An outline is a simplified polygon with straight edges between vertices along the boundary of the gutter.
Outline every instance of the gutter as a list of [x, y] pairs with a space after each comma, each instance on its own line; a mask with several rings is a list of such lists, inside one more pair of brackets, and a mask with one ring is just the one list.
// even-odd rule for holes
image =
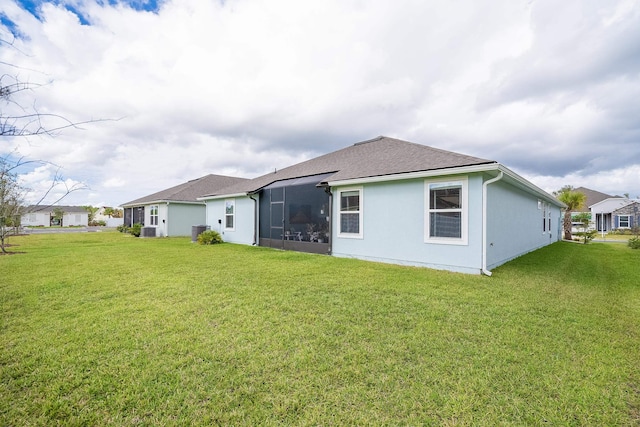
[[486, 275], [490, 277], [492, 275], [491, 271], [487, 270], [487, 189], [488, 185], [498, 181], [502, 179], [504, 175], [502, 171], [499, 171], [499, 173], [496, 177], [484, 182], [483, 184], [482, 201], [482, 220], [483, 218], [482, 227], [482, 268], [481, 272]]

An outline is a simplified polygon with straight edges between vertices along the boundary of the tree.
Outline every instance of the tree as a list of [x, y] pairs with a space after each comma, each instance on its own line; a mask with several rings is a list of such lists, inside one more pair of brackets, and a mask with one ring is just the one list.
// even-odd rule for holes
[[62, 208], [56, 206], [53, 210], [53, 214], [51, 218], [56, 221], [56, 225], [63, 226], [63, 220], [65, 212]]
[[9, 235], [15, 233], [16, 228], [19, 226], [20, 217], [22, 213], [22, 198], [25, 191], [19, 184], [17, 175], [14, 170], [8, 164], [7, 159], [0, 157], [0, 249], [3, 253], [7, 253], [6, 248], [6, 241]]
[[572, 235], [571, 231], [572, 227], [572, 212], [581, 209], [586, 201], [586, 195], [583, 193], [575, 190], [572, 186], [566, 185], [559, 190], [554, 192], [554, 194], [558, 200], [562, 202], [567, 206], [564, 213], [563, 225], [564, 233], [564, 240], [572, 240]]
[[104, 209], [103, 213], [110, 218], [122, 218], [123, 214], [123, 210], [111, 207], [104, 207]]
[[[18, 102], [14, 99], [14, 95], [34, 90], [43, 85], [27, 81], [21, 80], [18, 72], [14, 75], [0, 71], [0, 137], [27, 137], [39, 135], [54, 135], [63, 129], [71, 127], [76, 128], [83, 124], [101, 121], [106, 119], [95, 119], [79, 122], [73, 122], [59, 115], [50, 113], [44, 114], [38, 111], [34, 101], [29, 108], [26, 102]], [[44, 161], [26, 161], [16, 153], [12, 153], [0, 158], [0, 245], [2, 252], [6, 254], [6, 240], [12, 229], [16, 230], [22, 214], [27, 213], [26, 209], [23, 205], [23, 198], [27, 190], [19, 185], [18, 174], [20, 168], [30, 163], [52, 164]], [[61, 167], [57, 167], [50, 186], [36, 204], [32, 206], [31, 213], [49, 207], [58, 202], [74, 191], [87, 188], [85, 184], [75, 184], [69, 187], [60, 174]], [[49, 205], [41, 206], [52, 190], [61, 185], [65, 186], [62, 196]], [[20, 66], [0, 61], [1, 66], [20, 71]], [[0, 45], [4, 44], [15, 48], [14, 41], [10, 41], [0, 38]], [[11, 160], [17, 157], [19, 160]]]
[[89, 225], [93, 225], [95, 221], [95, 217], [99, 210], [99, 208], [88, 205], [87, 206], [83, 206], [83, 207], [88, 213], [88, 223]]
[[[14, 160], [8, 155], [0, 158], [0, 250], [6, 254], [7, 239], [10, 235], [15, 234], [22, 215], [35, 212], [52, 207], [73, 192], [86, 189], [86, 185], [82, 184], [67, 185], [58, 166], [48, 188], [43, 193], [38, 201], [27, 208], [24, 203], [24, 198], [28, 189], [22, 186], [19, 181], [18, 171], [23, 167], [34, 164], [52, 164], [44, 161], [28, 161], [21, 158]], [[62, 189], [61, 194], [51, 203], [44, 202], [54, 189]]]

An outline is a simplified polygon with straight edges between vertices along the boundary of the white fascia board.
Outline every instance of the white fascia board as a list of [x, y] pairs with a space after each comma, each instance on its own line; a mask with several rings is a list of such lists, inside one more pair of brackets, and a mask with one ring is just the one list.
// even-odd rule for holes
[[489, 164], [486, 164], [443, 169], [404, 173], [380, 176], [367, 177], [344, 180], [330, 181], [327, 182], [328, 186], [332, 187], [350, 185], [357, 185], [369, 183], [385, 182], [412, 179], [424, 178], [451, 175], [498, 170], [499, 163], [493, 163]]
[[241, 192], [243, 193], [226, 194], [222, 195], [212, 195], [208, 196], [198, 197], [197, 200], [201, 201], [212, 200], [223, 199], [239, 197], [245, 197], [249, 194], [245, 192]]
[[149, 205], [168, 204], [192, 204], [199, 205], [203, 204], [202, 202], [186, 201], [176, 201], [168, 200], [164, 199], [166, 200], [157, 200], [149, 201], [138, 203], [122, 205], [119, 205], [124, 208], [133, 207], [145, 206]]
[[487, 164], [475, 165], [443, 169], [404, 173], [381, 176], [367, 177], [344, 180], [328, 181], [327, 185], [331, 187], [395, 181], [402, 180], [426, 178], [484, 172], [503, 172], [514, 183], [519, 187], [531, 193], [535, 194], [542, 199], [560, 207], [566, 207], [564, 204], [548, 193], [499, 163], [491, 163]]
[[499, 165], [499, 170], [501, 171], [510, 178], [518, 183], [520, 187], [530, 192], [535, 194], [546, 201], [555, 205], [562, 208], [566, 208], [565, 204], [561, 202], [550, 194], [543, 190], [524, 178], [502, 165]]

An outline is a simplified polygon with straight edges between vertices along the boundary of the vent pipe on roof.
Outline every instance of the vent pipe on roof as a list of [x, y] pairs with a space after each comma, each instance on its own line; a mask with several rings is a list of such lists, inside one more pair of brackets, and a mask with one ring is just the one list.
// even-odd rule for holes
[[482, 204], [483, 202], [482, 211], [483, 219], [482, 228], [482, 273], [488, 276], [492, 275], [491, 271], [487, 270], [487, 189], [488, 185], [498, 181], [503, 178], [503, 173], [504, 172], [500, 171], [498, 176], [487, 181], [483, 183]]

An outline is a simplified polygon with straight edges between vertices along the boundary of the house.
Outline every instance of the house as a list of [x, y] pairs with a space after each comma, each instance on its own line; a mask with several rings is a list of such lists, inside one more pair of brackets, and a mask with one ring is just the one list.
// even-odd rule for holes
[[145, 236], [186, 236], [191, 234], [192, 226], [205, 224], [206, 214], [205, 202], [199, 201], [197, 197], [246, 180], [247, 179], [220, 175], [210, 174], [120, 205], [124, 210], [124, 225], [131, 226], [137, 223], [142, 225], [153, 232]]
[[[581, 208], [572, 212], [572, 217], [574, 214], [587, 213], [591, 213], [590, 205], [591, 206], [604, 200], [615, 197], [595, 190], [584, 187], [579, 187], [574, 189], [575, 192], [583, 193], [586, 197], [585, 202]], [[572, 221], [572, 233], [583, 231], [584, 225], [581, 221]], [[596, 229], [596, 220], [593, 215], [588, 227], [590, 229]]]
[[[80, 206], [30, 206], [26, 208], [26, 213], [21, 216], [21, 226], [26, 227], [75, 226], [88, 226], [88, 212], [84, 207]], [[58, 218], [57, 212], [63, 212], [62, 218]]]
[[549, 244], [560, 239], [560, 211], [564, 205], [552, 196], [497, 162], [382, 136], [219, 190], [200, 197], [207, 205], [207, 225], [220, 231], [227, 242], [333, 255], [337, 256], [471, 273], [490, 273], [491, 269], [518, 256]]
[[590, 210], [595, 217], [595, 226], [597, 231], [606, 232], [616, 229], [629, 229], [640, 224], [640, 200], [634, 200], [623, 197], [611, 197], [589, 206]]

